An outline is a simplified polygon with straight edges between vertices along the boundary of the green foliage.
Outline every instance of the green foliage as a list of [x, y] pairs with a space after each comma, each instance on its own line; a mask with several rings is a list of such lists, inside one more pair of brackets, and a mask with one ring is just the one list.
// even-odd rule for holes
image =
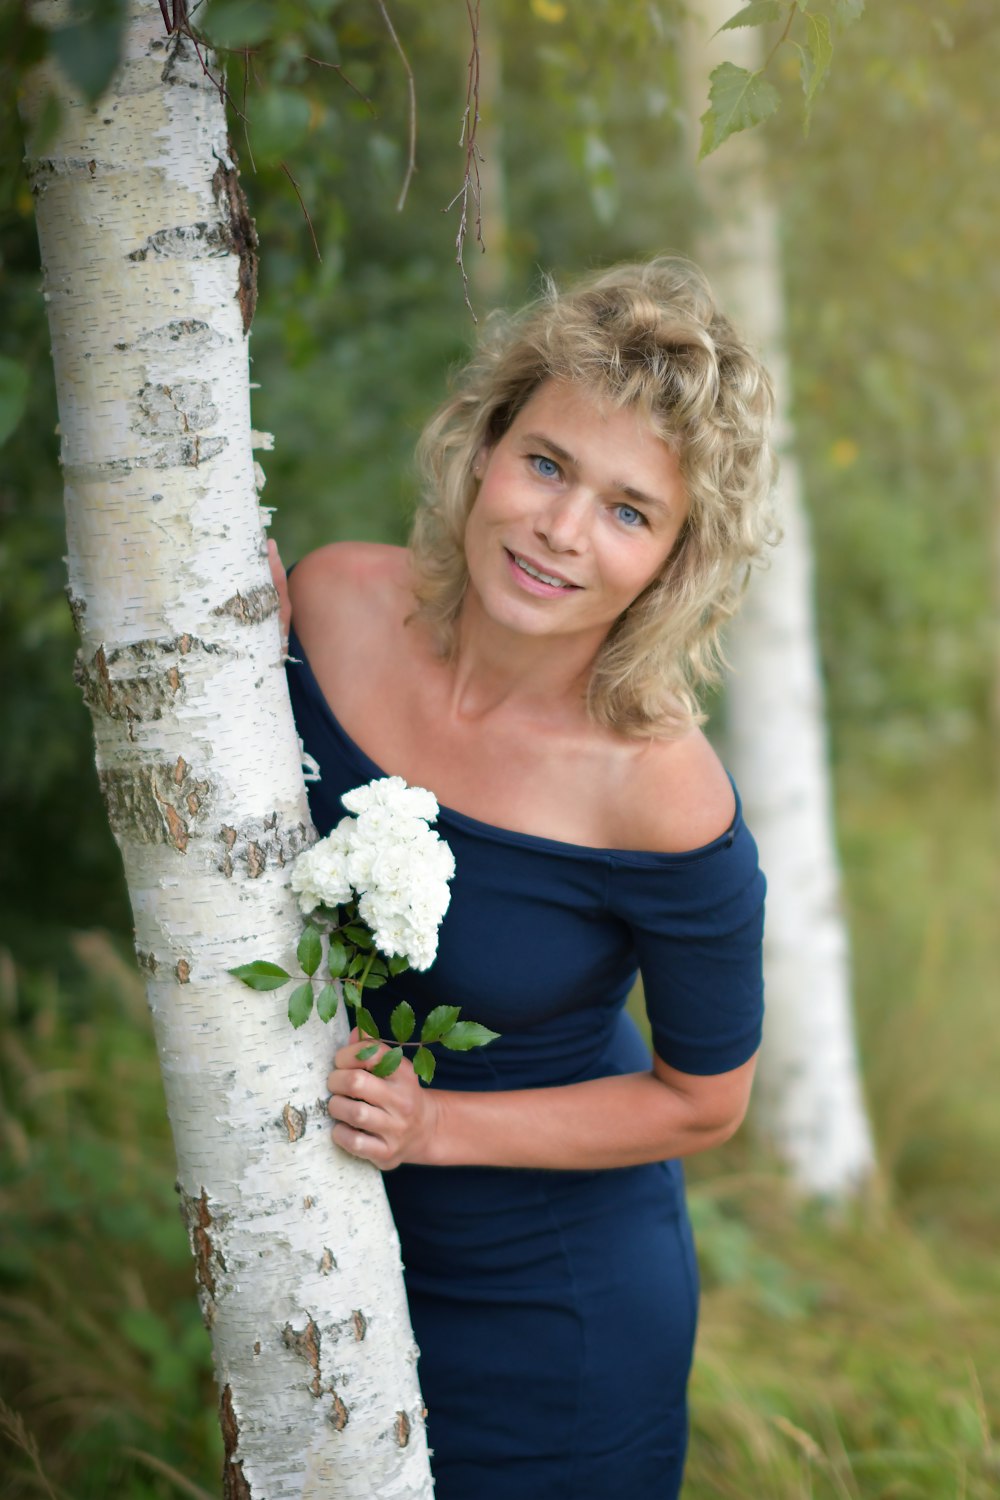
[[381, 1078], [389, 1077], [398, 1069], [403, 1057], [403, 1049], [398, 1046], [387, 1051], [371, 1069], [372, 1073]]
[[59, 982], [53, 969], [22, 972], [0, 951], [0, 1219], [0, 1462], [5, 1500], [30, 1500], [46, 1491], [28, 1451], [34, 1443], [43, 1476], [58, 1492], [82, 1500], [103, 1500], [110, 1494], [166, 1500], [194, 1490], [201, 1496], [216, 1494], [221, 1455], [209, 1342], [195, 1301], [192, 1261], [173, 1188], [174, 1160], [142, 986], [130, 959], [101, 933], [80, 934], [65, 943], [66, 980]]
[[780, 99], [777, 90], [759, 74], [726, 62], [712, 71], [709, 107], [701, 118], [702, 132], [700, 155], [705, 156], [714, 150], [732, 134], [763, 122], [779, 108]]
[[788, 47], [798, 51], [803, 95], [803, 129], [808, 134], [816, 97], [829, 72], [834, 52], [834, 26], [841, 30], [861, 17], [865, 0], [819, 0], [811, 5], [805, 0], [753, 0], [721, 26], [720, 32], [767, 26], [784, 21], [782, 32], [758, 69], [748, 69], [725, 61], [711, 73], [709, 106], [701, 118], [702, 130], [700, 156], [709, 155], [733, 134], [762, 123], [778, 112], [782, 95], [765, 76]]
[[246, 986], [257, 991], [269, 991], [282, 987], [292, 976], [280, 966], [269, 961], [258, 960], [232, 968], [228, 972], [242, 981]]
[[316, 1007], [318, 1016], [322, 1022], [327, 1023], [337, 1014], [339, 999], [336, 988], [331, 984], [323, 984], [316, 998]]
[[66, 25], [54, 30], [51, 35], [52, 53], [69, 80], [79, 88], [87, 101], [92, 104], [98, 100], [107, 87], [121, 62], [127, 9], [126, 0], [72, 0], [71, 7], [72, 20]]
[[399, 1003], [391, 1013], [390, 1022], [392, 1033], [397, 1042], [404, 1043], [408, 1041], [412, 1035], [416, 1024], [415, 1015], [411, 1006], [405, 1001]]
[[293, 1027], [297, 1028], [305, 1024], [312, 1012], [314, 1000], [313, 984], [308, 980], [295, 987], [288, 999], [288, 1017]]
[[16, 360], [4, 356], [0, 358], [0, 446], [4, 443], [18, 425], [26, 409], [30, 380], [28, 369]]
[[481, 1024], [467, 1021], [458, 1021], [440, 1036], [440, 1042], [446, 1049], [457, 1051], [466, 1051], [487, 1045], [499, 1035]]
[[460, 1013], [460, 1007], [445, 1005], [440, 1005], [431, 1010], [422, 1025], [420, 1038], [423, 1043], [428, 1044], [439, 1041], [444, 1034], [454, 1026]]
[[304, 973], [311, 977], [319, 967], [322, 957], [322, 942], [319, 930], [309, 922], [304, 928], [297, 947], [297, 957]]

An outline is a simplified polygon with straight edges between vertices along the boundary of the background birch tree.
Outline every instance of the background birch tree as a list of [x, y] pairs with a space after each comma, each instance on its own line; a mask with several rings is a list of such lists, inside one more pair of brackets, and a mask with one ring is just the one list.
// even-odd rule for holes
[[[768, 877], [765, 971], [768, 1010], [767, 1043], [762, 1050], [754, 1099], [755, 1117], [772, 1139], [802, 1190], [834, 1199], [848, 1198], [870, 1180], [876, 1164], [853, 1029], [848, 934], [841, 901], [826, 741], [826, 720], [816, 634], [811, 549], [790, 412], [790, 378], [785, 344], [783, 278], [777, 214], [763, 161], [764, 145], [759, 135], [738, 135], [718, 155], [712, 150], [719, 127], [710, 114], [704, 123], [698, 177], [705, 213], [698, 251], [732, 316], [755, 338], [776, 385], [776, 441], [781, 463], [776, 494], [777, 513], [783, 536], [765, 571], [756, 575], [727, 648], [733, 668], [726, 689], [727, 750]], [[693, 101], [718, 92], [728, 70], [744, 72], [727, 87], [771, 88], [761, 74], [766, 57], [759, 22], [777, 18], [778, 7], [759, 7], [732, 30], [729, 0], [706, 0], [689, 33], [689, 98]], [[805, 33], [804, 72], [814, 89], [828, 58], [814, 53], [816, 21]], [[830, 23], [824, 16], [821, 40], [828, 38]]]
[[[125, 868], [176, 1148], [178, 1179], [219, 1386], [226, 1497], [431, 1496], [426, 1440], [396, 1236], [377, 1169], [331, 1148], [325, 1102], [332, 1047], [347, 1040], [343, 1006], [331, 1036], [315, 1017], [295, 1033], [274, 994], [246, 992], [226, 971], [266, 952], [289, 959], [301, 924], [285, 869], [311, 835], [300, 758], [281, 662], [276, 595], [268, 577], [253, 444], [268, 446], [250, 427], [247, 337], [256, 297], [256, 237], [229, 145], [214, 60], [181, 34], [167, 36], [157, 7], [132, 0], [122, 40], [122, 64], [93, 108], [52, 61], [32, 73], [26, 93], [29, 174], [35, 199], [58, 397], [69, 550], [69, 600], [80, 635], [79, 679], [94, 721], [101, 788]], [[38, 11], [48, 26], [67, 23], [68, 9], [56, 2]], [[46, 100], [58, 102], [58, 124], [46, 127]]]

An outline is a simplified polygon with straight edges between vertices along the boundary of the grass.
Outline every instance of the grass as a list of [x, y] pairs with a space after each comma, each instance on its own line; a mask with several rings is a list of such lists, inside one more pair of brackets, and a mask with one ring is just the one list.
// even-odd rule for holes
[[[995, 793], [984, 777], [957, 767], [891, 794], [863, 780], [841, 786], [841, 829], [857, 976], [859, 1034], [881, 1165], [879, 1191], [838, 1218], [798, 1200], [751, 1131], [689, 1169], [705, 1296], [692, 1394], [693, 1432], [684, 1500], [990, 1500], [1000, 1492], [1000, 1262], [994, 1250], [1000, 1205], [999, 1029], [994, 1026], [995, 975], [1000, 970]], [[118, 948], [103, 934], [74, 935], [70, 979], [0, 964], [0, 1129], [4, 1162], [0, 1190], [0, 1491], [3, 1500], [152, 1500], [217, 1495], [221, 1460], [208, 1341], [198, 1318], [190, 1259], [172, 1188], [173, 1157], [141, 985]]]

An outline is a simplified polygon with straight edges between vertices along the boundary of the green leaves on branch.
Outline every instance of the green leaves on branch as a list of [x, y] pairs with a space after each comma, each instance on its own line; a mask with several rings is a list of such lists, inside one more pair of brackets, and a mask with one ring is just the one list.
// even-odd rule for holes
[[289, 981], [292, 976], [279, 965], [265, 961], [257, 961], [228, 970], [228, 972], [255, 991], [267, 991], [279, 988]]
[[440, 1037], [441, 1044], [450, 1050], [459, 1051], [467, 1051], [487, 1044], [496, 1038], [499, 1034], [476, 1022], [463, 1021], [457, 1023]]
[[758, 124], [776, 112], [781, 102], [777, 90], [758, 73], [754, 73], [726, 61], [711, 73], [709, 108], [701, 118], [702, 130], [700, 157], [708, 155], [733, 134]]
[[[377, 989], [410, 966], [405, 959], [384, 958], [375, 948], [370, 932], [358, 924], [354, 907], [348, 907], [342, 921], [339, 912], [324, 913], [320, 918], [321, 925], [331, 925], [326, 964], [331, 979], [316, 991], [313, 984], [323, 962], [323, 934], [316, 922], [316, 911], [305, 925], [295, 951], [305, 979], [294, 987], [288, 1001], [288, 1019], [296, 1029], [305, 1024], [315, 1008], [321, 1022], [329, 1022], [337, 1013], [340, 989], [355, 1013], [355, 1023], [361, 1036], [370, 1039], [356, 1054], [360, 1062], [373, 1058], [385, 1041], [370, 1010], [362, 1002], [365, 989]], [[459, 1020], [461, 1007], [443, 1004], [433, 1008], [422, 1022], [418, 1045], [412, 1042], [418, 1021], [411, 1003], [402, 1000], [391, 1010], [389, 1025], [394, 1043], [371, 1069], [383, 1079], [396, 1071], [404, 1055], [403, 1047], [415, 1045], [413, 1068], [421, 1082], [431, 1084], [437, 1062], [429, 1047], [438, 1043], [451, 1051], [463, 1052], [486, 1045], [500, 1035], [479, 1023]], [[227, 971], [248, 987], [259, 992], [273, 991], [291, 982], [294, 977], [278, 964], [260, 959]]]
[[297, 986], [290, 996], [288, 1004], [288, 1016], [292, 1025], [297, 1028], [305, 1023], [312, 1011], [314, 998], [312, 984], [308, 980]]
[[710, 78], [709, 106], [701, 118], [702, 132], [699, 156], [705, 157], [735, 133], [762, 123], [777, 111], [781, 94], [765, 76], [773, 61], [787, 44], [799, 53], [799, 70], [804, 98], [803, 111], [804, 132], [808, 132], [815, 100], [830, 70], [834, 47], [834, 26], [841, 30], [859, 19], [865, 7], [863, 0], [753, 0], [721, 26], [717, 34], [785, 22], [782, 32], [759, 68], [751, 69], [726, 61], [714, 69]]

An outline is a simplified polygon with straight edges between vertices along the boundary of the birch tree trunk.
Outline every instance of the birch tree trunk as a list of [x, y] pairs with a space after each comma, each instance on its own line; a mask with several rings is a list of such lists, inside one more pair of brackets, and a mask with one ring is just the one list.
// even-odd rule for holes
[[[28, 82], [25, 113], [59, 404], [69, 550], [69, 598], [81, 640], [77, 674], [94, 721], [100, 782], [126, 871], [178, 1158], [178, 1189], [191, 1240], [202, 1307], [213, 1341], [225, 1451], [224, 1494], [234, 1500], [431, 1497], [425, 1431], [396, 1236], [378, 1171], [332, 1147], [324, 1106], [333, 1047], [347, 1037], [313, 1020], [296, 1033], [287, 1020], [283, 993], [255, 995], [226, 974], [237, 963], [268, 956], [293, 969], [299, 921], [284, 867], [311, 836], [298, 744], [281, 665], [276, 596], [268, 578], [250, 421], [247, 336], [254, 291], [254, 234], [228, 146], [223, 108], [189, 41], [166, 35], [154, 0], [131, 0], [124, 64], [105, 97], [91, 110], [47, 63]], [[35, 149], [30, 130], [50, 89], [63, 106], [57, 136]], [[70, 7], [44, 2], [36, 12], [44, 25], [65, 21]]]
[[[768, 1016], [755, 1096], [756, 1116], [805, 1192], [842, 1200], [863, 1186], [874, 1170], [874, 1150], [863, 1099], [852, 1020], [848, 934], [842, 913], [814, 611], [811, 551], [792, 439], [778, 226], [764, 171], [760, 136], [752, 132], [731, 139], [697, 168], [707, 221], [698, 250], [727, 310], [758, 346], [776, 382], [777, 442], [782, 459], [776, 503], [784, 535], [767, 571], [755, 577], [727, 648], [735, 671], [727, 681], [727, 749], [768, 878], [765, 966]], [[688, 76], [695, 120], [707, 104], [709, 71], [725, 58], [751, 70], [761, 65], [759, 30], [731, 31], [709, 40], [734, 11], [730, 0], [705, 0], [697, 33], [689, 36]]]

